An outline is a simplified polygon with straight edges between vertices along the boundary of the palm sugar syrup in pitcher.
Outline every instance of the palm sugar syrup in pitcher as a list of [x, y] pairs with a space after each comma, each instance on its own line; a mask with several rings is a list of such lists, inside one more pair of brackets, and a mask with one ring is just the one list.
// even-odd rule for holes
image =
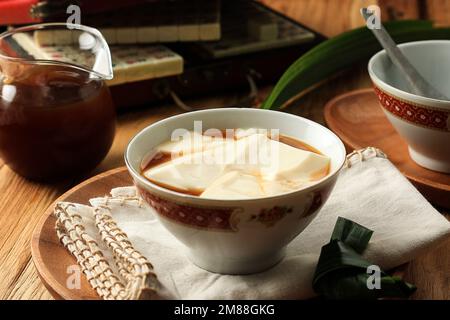
[[[95, 29], [79, 25], [70, 25], [63, 23], [52, 23], [20, 28], [0, 35], [0, 157], [12, 170], [27, 178], [46, 181], [78, 176], [91, 170], [101, 162], [108, 152], [112, 144], [115, 132], [115, 111], [109, 90], [104, 80], [112, 78], [112, 69], [109, 49], [101, 34]], [[56, 40], [48, 35], [59, 34], [61, 39]]]

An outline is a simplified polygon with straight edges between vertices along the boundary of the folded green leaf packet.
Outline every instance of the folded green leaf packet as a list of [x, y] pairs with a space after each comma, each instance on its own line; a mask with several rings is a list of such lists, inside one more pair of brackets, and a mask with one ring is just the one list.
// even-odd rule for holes
[[322, 247], [321, 254], [316, 269], [313, 280], [313, 288], [316, 293], [328, 299], [375, 299], [387, 297], [393, 297], [406, 298], [416, 290], [415, 286], [407, 283], [395, 276], [390, 276], [384, 272], [377, 266], [363, 258], [361, 255], [367, 246], [373, 233], [373, 231], [350, 220], [338, 216], [338, 218], [329, 243]]

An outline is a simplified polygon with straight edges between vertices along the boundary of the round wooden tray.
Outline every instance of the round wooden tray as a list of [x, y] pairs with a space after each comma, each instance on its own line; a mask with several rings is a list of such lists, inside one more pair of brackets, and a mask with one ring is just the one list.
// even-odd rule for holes
[[[98, 175], [76, 186], [57, 199], [45, 212], [35, 229], [31, 241], [31, 251], [33, 260], [39, 275], [42, 281], [54, 298], [75, 300], [86, 299], [99, 299], [98, 295], [91, 287], [85, 277], [81, 273], [81, 285], [79, 289], [69, 289], [66, 284], [68, 279], [73, 273], [68, 269], [70, 266], [77, 265], [75, 258], [61, 245], [56, 235], [55, 228], [55, 219], [52, 214], [55, 203], [61, 201], [66, 201], [87, 204], [90, 198], [109, 194], [113, 187], [132, 185], [132, 180], [128, 173], [126, 168], [122, 167]], [[403, 278], [407, 268], [407, 264], [406, 264], [392, 270], [392, 273]]]
[[369, 146], [377, 147], [387, 154], [389, 159], [416, 187], [430, 202], [445, 208], [450, 208], [450, 175], [429, 170], [419, 166], [410, 159], [407, 148], [407, 144], [397, 133], [384, 114], [380, 107], [376, 96], [372, 89], [363, 89], [350, 92], [332, 99], [325, 107], [325, 120], [330, 129], [334, 131], [343, 141], [349, 150], [358, 149]]
[[74, 272], [67, 268], [72, 265], [77, 265], [76, 259], [63, 247], [56, 236], [55, 227], [56, 220], [53, 216], [53, 209], [56, 202], [65, 201], [88, 204], [88, 200], [96, 196], [108, 195], [113, 187], [125, 186], [132, 185], [132, 180], [127, 171], [126, 167], [121, 167], [98, 175], [81, 183], [65, 193], [56, 200], [46, 211], [36, 227], [33, 234], [31, 242], [31, 251], [33, 260], [39, 275], [42, 281], [54, 298], [75, 300], [84, 299], [100, 299], [95, 291], [89, 284], [84, 275], [81, 274], [81, 287], [78, 289], [69, 289], [66, 284], [68, 279]]

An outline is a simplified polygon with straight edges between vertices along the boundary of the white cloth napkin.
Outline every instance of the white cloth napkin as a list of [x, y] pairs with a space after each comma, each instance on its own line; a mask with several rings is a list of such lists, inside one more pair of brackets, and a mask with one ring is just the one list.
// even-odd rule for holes
[[[436, 246], [450, 235], [450, 223], [426, 201], [423, 197], [390, 162], [370, 148], [349, 158], [351, 166], [344, 168], [329, 199], [312, 223], [288, 246], [286, 258], [270, 270], [257, 274], [240, 276], [222, 275], [211, 273], [196, 266], [187, 259], [184, 246], [177, 240], [155, 219], [151, 208], [142, 205], [137, 197], [134, 187], [123, 187], [113, 189], [110, 197], [95, 198], [90, 200], [92, 207], [76, 204], [71, 209], [81, 215], [88, 234], [101, 243], [92, 218], [93, 207], [107, 205], [118, 225], [128, 236], [135, 248], [148, 258], [153, 265], [159, 280], [170, 293], [170, 297], [178, 299], [300, 299], [314, 296], [311, 284], [321, 247], [328, 242], [338, 216], [346, 217], [375, 231], [364, 256], [369, 260], [384, 269], [390, 269], [413, 259], [432, 247]], [[111, 254], [103, 247], [105, 258], [112, 259]]]

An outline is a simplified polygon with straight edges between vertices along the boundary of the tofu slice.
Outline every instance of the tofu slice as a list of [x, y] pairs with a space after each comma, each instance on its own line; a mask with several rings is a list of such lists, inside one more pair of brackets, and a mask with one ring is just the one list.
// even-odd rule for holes
[[235, 140], [233, 149], [229, 148], [233, 153], [233, 162], [227, 167], [228, 171], [233, 171], [231, 170], [239, 171], [257, 176], [261, 175], [261, 165], [265, 159], [263, 151], [267, 149], [267, 145], [270, 143], [270, 139], [264, 134], [256, 133], [244, 136]]
[[169, 141], [162, 144], [157, 147], [156, 151], [173, 154], [186, 154], [205, 150], [216, 147], [224, 143], [225, 139], [218, 137], [205, 136], [193, 131], [189, 131], [187, 135], [180, 136], [178, 140], [174, 141]]
[[268, 138], [266, 134], [254, 133], [237, 140], [203, 136], [194, 132], [190, 132], [179, 141], [168, 142], [158, 146], [157, 151], [169, 153], [183, 153], [170, 161], [149, 169], [144, 174], [147, 179], [162, 186], [179, 191], [197, 194], [204, 198], [225, 199], [242, 199], [276, 195], [296, 190], [323, 177], [328, 173], [330, 162], [328, 157], [315, 153], [295, 148], [283, 143]]
[[298, 183], [316, 180], [320, 179], [328, 173], [330, 164], [330, 159], [329, 157], [312, 152], [296, 148], [280, 142], [268, 139], [270, 140], [269, 144], [265, 145], [267, 149], [262, 151], [263, 156], [267, 155], [261, 166], [261, 175], [267, 180], [285, 180], [290, 181], [293, 183]]
[[261, 185], [264, 193], [267, 196], [274, 196], [276, 195], [288, 193], [297, 190], [301, 189], [301, 188], [306, 186], [311, 183], [309, 182], [298, 182], [287, 180], [272, 181], [270, 180], [263, 180]]
[[231, 171], [226, 173], [216, 180], [209, 186], [204, 191], [200, 196], [201, 198], [220, 199], [243, 199], [263, 197], [265, 195], [261, 185], [261, 181], [256, 176], [250, 175], [237, 171]]
[[199, 193], [203, 191], [224, 173], [230, 163], [234, 162], [234, 153], [230, 152], [223, 146], [210, 149], [200, 152], [189, 153], [157, 166], [149, 169], [144, 172], [144, 176], [151, 181], [158, 184], [169, 188], [176, 189], [181, 191]]

